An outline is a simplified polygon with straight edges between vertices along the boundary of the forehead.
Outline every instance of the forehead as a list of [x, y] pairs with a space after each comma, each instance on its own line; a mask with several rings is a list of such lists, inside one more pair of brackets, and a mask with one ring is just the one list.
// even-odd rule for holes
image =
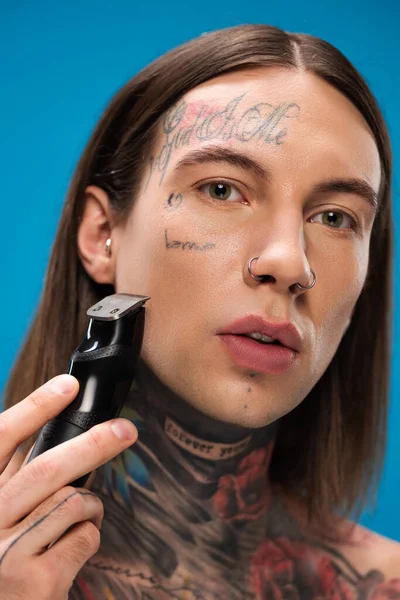
[[268, 161], [270, 168], [283, 166], [294, 171], [319, 168], [328, 170], [327, 175], [363, 176], [378, 190], [380, 175], [379, 155], [373, 135], [362, 115], [352, 103], [335, 88], [313, 74], [289, 69], [263, 67], [226, 74], [213, 79], [191, 90], [169, 111], [164, 120], [161, 147], [166, 137], [171, 141], [175, 137], [173, 162], [180, 159], [189, 150], [217, 144], [244, 151], [254, 158]]

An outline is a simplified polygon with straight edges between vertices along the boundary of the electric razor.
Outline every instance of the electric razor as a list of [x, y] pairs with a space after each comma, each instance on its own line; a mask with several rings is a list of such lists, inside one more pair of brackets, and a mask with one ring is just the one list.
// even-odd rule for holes
[[[57, 416], [48, 422], [40, 431], [27, 462], [51, 448], [83, 433], [99, 423], [118, 417], [126, 399], [134, 378], [136, 364], [140, 355], [144, 329], [145, 311], [144, 304], [150, 297], [123, 293], [108, 296], [88, 309], [87, 313], [89, 320], [86, 332], [80, 344], [71, 355], [68, 373], [76, 377], [80, 385], [79, 391], [75, 399]], [[90, 472], [69, 484], [75, 487], [83, 487], [90, 476]]]

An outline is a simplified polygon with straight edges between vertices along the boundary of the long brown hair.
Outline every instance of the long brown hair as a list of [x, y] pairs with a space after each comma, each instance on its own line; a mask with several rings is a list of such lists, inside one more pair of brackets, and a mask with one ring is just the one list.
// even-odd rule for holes
[[[145, 68], [116, 93], [96, 127], [79, 161], [69, 189], [50, 258], [42, 297], [36, 315], [8, 380], [4, 398], [5, 409], [12, 406], [53, 376], [66, 371], [70, 354], [80, 341], [87, 326], [86, 309], [104, 296], [114, 292], [113, 287], [95, 283], [84, 270], [77, 253], [77, 232], [84, 204], [84, 194], [87, 184], [97, 184], [108, 193], [117, 218], [123, 223], [131, 209], [141, 183], [162, 115], [189, 90], [216, 76], [236, 70], [269, 65], [304, 70], [315, 74], [336, 88], [354, 104], [364, 117], [374, 136], [380, 157], [382, 176], [379, 198], [380, 205], [372, 231], [369, 268], [365, 285], [357, 302], [352, 322], [327, 370], [303, 402], [282, 420], [272, 462], [271, 475], [273, 481], [288, 491], [306, 498], [310, 519], [327, 526], [334, 513], [357, 518], [372, 494], [374, 500], [385, 454], [391, 355], [393, 237], [391, 195], [391, 152], [388, 131], [377, 103], [363, 78], [338, 49], [314, 36], [289, 33], [268, 25], [246, 25], [209, 33], [170, 51]], [[33, 436], [22, 446], [26, 453], [35, 440]]]

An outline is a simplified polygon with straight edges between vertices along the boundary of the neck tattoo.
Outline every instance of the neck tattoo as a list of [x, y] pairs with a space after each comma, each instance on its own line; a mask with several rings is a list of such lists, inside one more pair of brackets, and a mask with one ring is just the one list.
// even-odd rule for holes
[[232, 444], [218, 443], [205, 441], [186, 431], [171, 419], [168, 415], [165, 420], [164, 431], [167, 437], [182, 449], [186, 450], [199, 457], [216, 461], [231, 458], [246, 450], [251, 439], [251, 436], [248, 436], [242, 440]]

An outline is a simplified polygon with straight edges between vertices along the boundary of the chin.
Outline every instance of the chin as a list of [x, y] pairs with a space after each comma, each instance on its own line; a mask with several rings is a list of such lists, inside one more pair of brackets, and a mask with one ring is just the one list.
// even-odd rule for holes
[[273, 423], [283, 416], [282, 407], [277, 408], [269, 407], [265, 399], [262, 403], [252, 400], [244, 401], [241, 399], [236, 402], [231, 398], [228, 404], [227, 401], [219, 403], [216, 397], [215, 402], [211, 405], [207, 403], [202, 403], [195, 408], [206, 416], [220, 422], [250, 429], [256, 429], [265, 427]]

